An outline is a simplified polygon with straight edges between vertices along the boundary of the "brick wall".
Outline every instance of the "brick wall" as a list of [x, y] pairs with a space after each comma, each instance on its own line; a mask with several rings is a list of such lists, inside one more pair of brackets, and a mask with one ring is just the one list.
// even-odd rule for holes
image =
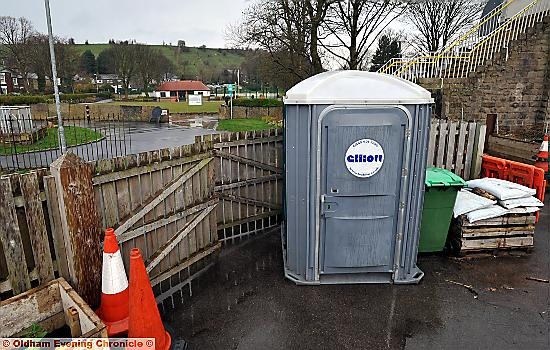
[[438, 80], [421, 80], [420, 84], [431, 90], [441, 89], [441, 117], [445, 119], [457, 120], [461, 119], [484, 122], [488, 113], [496, 113], [498, 117], [499, 129], [500, 133], [520, 134], [526, 138], [537, 136], [542, 133], [545, 118], [550, 118], [550, 16], [547, 16], [544, 20], [528, 30], [509, 45], [508, 60], [506, 60], [506, 49], [501, 50], [493, 59], [473, 72], [466, 78]]

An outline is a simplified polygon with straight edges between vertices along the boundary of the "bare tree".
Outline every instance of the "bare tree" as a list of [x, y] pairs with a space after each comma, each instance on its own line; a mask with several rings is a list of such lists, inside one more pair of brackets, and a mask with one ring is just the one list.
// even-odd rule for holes
[[138, 45], [133, 44], [132, 42], [125, 41], [121, 41], [111, 45], [110, 49], [112, 56], [114, 67], [117, 74], [122, 81], [122, 83], [125, 93], [125, 97], [128, 98], [129, 88], [131, 80], [135, 77], [137, 69], [137, 57]]
[[260, 49], [270, 53], [272, 64], [278, 68], [279, 74], [286, 75], [290, 86], [294, 83], [324, 70], [322, 64], [322, 57], [319, 47], [319, 34], [321, 26], [326, 16], [329, 6], [334, 0], [273, 0], [261, 1], [257, 0], [244, 11], [242, 21], [238, 25], [229, 27], [226, 37], [230, 44], [235, 47]]
[[160, 81], [166, 73], [170, 73], [173, 69], [172, 63], [159, 50], [147, 45], [136, 44], [136, 74], [139, 79], [144, 91], [147, 92], [153, 80]]
[[324, 38], [321, 42], [323, 47], [334, 56], [344, 62], [343, 67], [347, 69], [366, 69], [367, 57], [370, 48], [376, 41], [381, 32], [385, 30], [395, 19], [402, 15], [406, 8], [406, 2], [401, 0], [344, 0], [337, 1], [333, 4], [323, 27], [326, 33]]
[[485, 3], [480, 0], [417, 0], [409, 4], [406, 18], [416, 28], [417, 32], [410, 37], [411, 45], [417, 49], [429, 52], [436, 52], [443, 49], [460, 35], [470, 28], [479, 18], [480, 13]]
[[24, 17], [16, 18], [8, 16], [0, 16], [0, 45], [3, 46], [5, 53], [2, 58], [14, 69], [23, 76], [25, 90], [28, 90], [28, 83], [27, 79], [31, 64], [28, 52], [28, 47], [29, 41], [34, 32], [31, 22]]

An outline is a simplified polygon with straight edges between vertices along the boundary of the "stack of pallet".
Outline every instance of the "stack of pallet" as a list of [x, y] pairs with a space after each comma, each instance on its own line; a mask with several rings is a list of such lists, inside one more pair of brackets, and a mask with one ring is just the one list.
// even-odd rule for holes
[[465, 214], [453, 220], [449, 237], [449, 244], [455, 252], [466, 254], [470, 252], [489, 251], [497, 249], [515, 249], [520, 248], [530, 251], [534, 244], [534, 236], [536, 217], [535, 213], [521, 214], [510, 213], [503, 216], [476, 221], [473, 223], [469, 222]]

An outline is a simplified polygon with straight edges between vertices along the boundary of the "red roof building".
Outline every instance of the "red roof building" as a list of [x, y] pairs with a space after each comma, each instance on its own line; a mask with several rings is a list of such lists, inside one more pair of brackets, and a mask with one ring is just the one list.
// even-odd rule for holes
[[186, 101], [188, 95], [192, 94], [197, 95], [201, 95], [204, 97], [210, 96], [210, 90], [205, 84], [200, 81], [186, 80], [180, 81], [171, 81], [163, 83], [156, 88], [155, 92], [155, 96], [160, 100], [169, 100], [177, 102]]

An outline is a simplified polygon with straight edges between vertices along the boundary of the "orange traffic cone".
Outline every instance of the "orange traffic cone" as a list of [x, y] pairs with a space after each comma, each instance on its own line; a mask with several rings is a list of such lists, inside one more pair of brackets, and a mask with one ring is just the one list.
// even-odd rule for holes
[[546, 172], [544, 173], [548, 173], [549, 168], [548, 149], [548, 143], [549, 139], [548, 134], [545, 134], [540, 148], [539, 151], [536, 156], [537, 159], [535, 163], [535, 166], [541, 168]]
[[133, 338], [155, 338], [155, 350], [166, 350], [170, 348], [171, 342], [171, 338], [164, 328], [152, 289], [139, 248], [132, 248], [130, 255], [130, 291], [129, 322], [128, 337]]
[[109, 336], [118, 336], [126, 334], [128, 330], [129, 300], [129, 296], [128, 281], [124, 267], [122, 258], [113, 228], [108, 228], [105, 233], [102, 274], [102, 291], [100, 308], [95, 312], [107, 326], [107, 331]]

